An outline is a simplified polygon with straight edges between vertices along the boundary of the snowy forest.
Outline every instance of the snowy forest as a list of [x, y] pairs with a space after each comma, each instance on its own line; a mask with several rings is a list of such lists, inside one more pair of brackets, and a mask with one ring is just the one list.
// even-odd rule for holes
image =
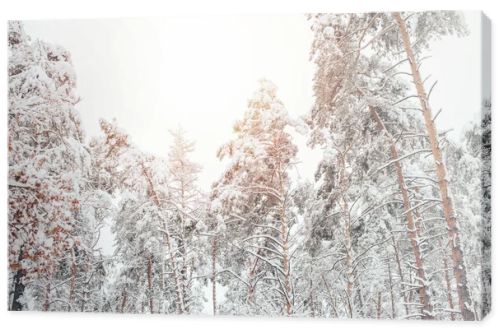
[[[490, 103], [487, 98], [474, 111], [482, 116], [461, 132], [461, 141], [451, 138], [435, 125], [441, 111], [432, 109], [431, 93], [441, 87], [420, 71], [431, 42], [446, 35], [465, 36], [469, 29], [459, 11], [345, 14], [312, 14], [305, 16], [313, 35], [309, 60], [316, 66], [313, 81], [314, 103], [299, 118], [291, 117], [279, 96], [279, 88], [269, 79], [255, 80], [255, 92], [249, 91], [246, 110], [234, 110], [238, 118], [231, 135], [212, 156], [226, 166], [208, 190], [197, 183], [204, 162], [191, 159], [197, 145], [182, 128], [167, 124], [172, 141], [163, 157], [141, 150], [120, 124], [120, 119], [100, 119], [100, 135], [87, 137], [81, 122], [77, 75], [73, 66], [71, 50], [28, 36], [21, 21], [10, 21], [8, 35], [8, 216], [9, 310], [178, 314], [434, 320], [481, 320], [490, 310]], [[294, 132], [305, 138], [308, 146], [322, 152], [312, 181], [295, 178], [293, 171], [300, 164]], [[100, 244], [105, 224], [111, 224], [113, 254], [103, 254]]]

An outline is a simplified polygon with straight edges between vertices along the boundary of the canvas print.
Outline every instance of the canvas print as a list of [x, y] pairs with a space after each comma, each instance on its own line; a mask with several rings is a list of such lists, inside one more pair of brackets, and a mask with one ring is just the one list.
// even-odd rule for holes
[[482, 319], [490, 310], [490, 183], [491, 121], [489, 21], [479, 12], [431, 11], [257, 16], [215, 16], [78, 20], [8, 21], [8, 310], [16, 311], [99, 312], [155, 314], [265, 316], [469, 321]]

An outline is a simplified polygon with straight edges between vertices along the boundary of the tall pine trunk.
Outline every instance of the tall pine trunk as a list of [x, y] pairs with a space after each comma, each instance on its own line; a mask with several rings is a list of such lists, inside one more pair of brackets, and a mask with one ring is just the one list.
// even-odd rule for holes
[[[445, 282], [447, 290], [447, 295], [448, 305], [451, 310], [454, 310], [454, 305], [452, 293], [450, 277], [449, 272], [448, 257], [444, 250], [441, 239], [438, 238], [438, 244], [439, 248], [443, 250], [443, 255], [442, 253], [443, 259], [442, 258], [443, 266], [443, 267]], [[455, 314], [452, 312], [450, 316], [451, 320], [455, 320]]]
[[406, 24], [399, 13], [396, 12], [392, 14], [399, 28], [403, 44], [411, 69], [413, 80], [418, 96], [425, 124], [430, 145], [435, 162], [438, 185], [443, 208], [444, 217], [447, 225], [449, 241], [452, 249], [452, 253], [453, 269], [457, 287], [459, 305], [462, 316], [464, 320], [475, 320], [474, 314], [469, 308], [472, 304], [468, 288], [467, 275], [463, 255], [461, 248], [459, 232], [452, 202], [449, 193], [446, 169], [439, 144], [437, 132], [426, 92], [423, 83], [412, 46]]
[[399, 160], [399, 154], [393, 138], [387, 129], [383, 121], [380, 117], [375, 107], [371, 106], [370, 105], [369, 110], [379, 129], [387, 137], [390, 142], [390, 150], [391, 158], [394, 162], [394, 166], [396, 171], [396, 177], [403, 202], [403, 207], [406, 218], [406, 228], [408, 237], [410, 241], [415, 260], [417, 275], [420, 286], [418, 290], [419, 300], [422, 306], [423, 313], [422, 318], [425, 319], [432, 319], [432, 306], [430, 302], [430, 298], [425, 283], [427, 282], [424, 267], [424, 262], [420, 247], [418, 243], [418, 237], [417, 230], [412, 210], [409, 194], [403, 172], [402, 166]]

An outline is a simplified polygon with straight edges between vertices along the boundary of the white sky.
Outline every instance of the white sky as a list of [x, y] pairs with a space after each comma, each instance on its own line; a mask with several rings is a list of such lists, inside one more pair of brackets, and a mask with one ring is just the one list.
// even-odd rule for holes
[[[216, 149], [231, 138], [232, 125], [244, 112], [247, 100], [256, 88], [258, 79], [265, 77], [274, 82], [279, 88], [278, 94], [292, 116], [298, 117], [309, 112], [312, 104], [312, 82], [314, 67], [309, 61], [309, 52], [312, 39], [308, 21], [303, 15], [290, 16], [215, 16], [176, 18], [40, 21], [25, 21], [26, 31], [33, 37], [63, 46], [71, 52], [77, 76], [78, 92], [82, 99], [78, 106], [87, 137], [99, 134], [98, 118], [115, 119], [131, 135], [132, 141], [142, 149], [166, 157], [170, 141], [168, 130], [181, 125], [197, 145], [192, 158], [204, 167], [199, 183], [205, 190], [220, 176], [223, 166], [215, 157]], [[423, 67], [424, 77], [431, 72], [439, 82], [432, 94], [431, 104], [434, 110], [444, 109], [438, 119], [438, 127], [443, 129], [456, 128], [452, 135], [456, 139], [466, 123], [479, 117], [480, 101], [480, 13], [472, 12], [465, 15], [471, 34], [464, 38], [448, 37], [432, 44], [431, 57]], [[296, 140], [300, 150], [299, 159], [304, 162], [298, 166], [299, 174], [305, 178], [312, 178], [320, 154], [304, 147], [305, 139], [297, 135]]]

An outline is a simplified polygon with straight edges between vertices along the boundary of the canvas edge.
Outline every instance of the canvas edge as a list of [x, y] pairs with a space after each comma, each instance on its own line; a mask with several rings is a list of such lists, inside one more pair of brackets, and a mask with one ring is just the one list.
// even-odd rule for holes
[[[484, 127], [491, 129], [492, 122], [491, 107], [492, 98], [491, 89], [492, 56], [491, 21], [482, 11], [478, 11], [480, 16], [481, 42], [481, 104], [480, 108], [481, 112], [481, 123], [483, 127], [482, 155], [483, 161], [482, 181], [483, 193], [483, 200], [488, 202], [483, 204], [482, 220], [484, 224], [482, 227], [483, 243], [481, 262], [481, 283], [482, 303], [481, 307], [480, 320], [483, 320], [491, 311], [491, 248], [491, 138], [488, 138], [489, 145], [485, 145], [485, 135], [492, 136], [490, 131], [485, 132]], [[483, 210], [486, 206], [490, 210]], [[484, 196], [489, 192], [490, 196]]]

